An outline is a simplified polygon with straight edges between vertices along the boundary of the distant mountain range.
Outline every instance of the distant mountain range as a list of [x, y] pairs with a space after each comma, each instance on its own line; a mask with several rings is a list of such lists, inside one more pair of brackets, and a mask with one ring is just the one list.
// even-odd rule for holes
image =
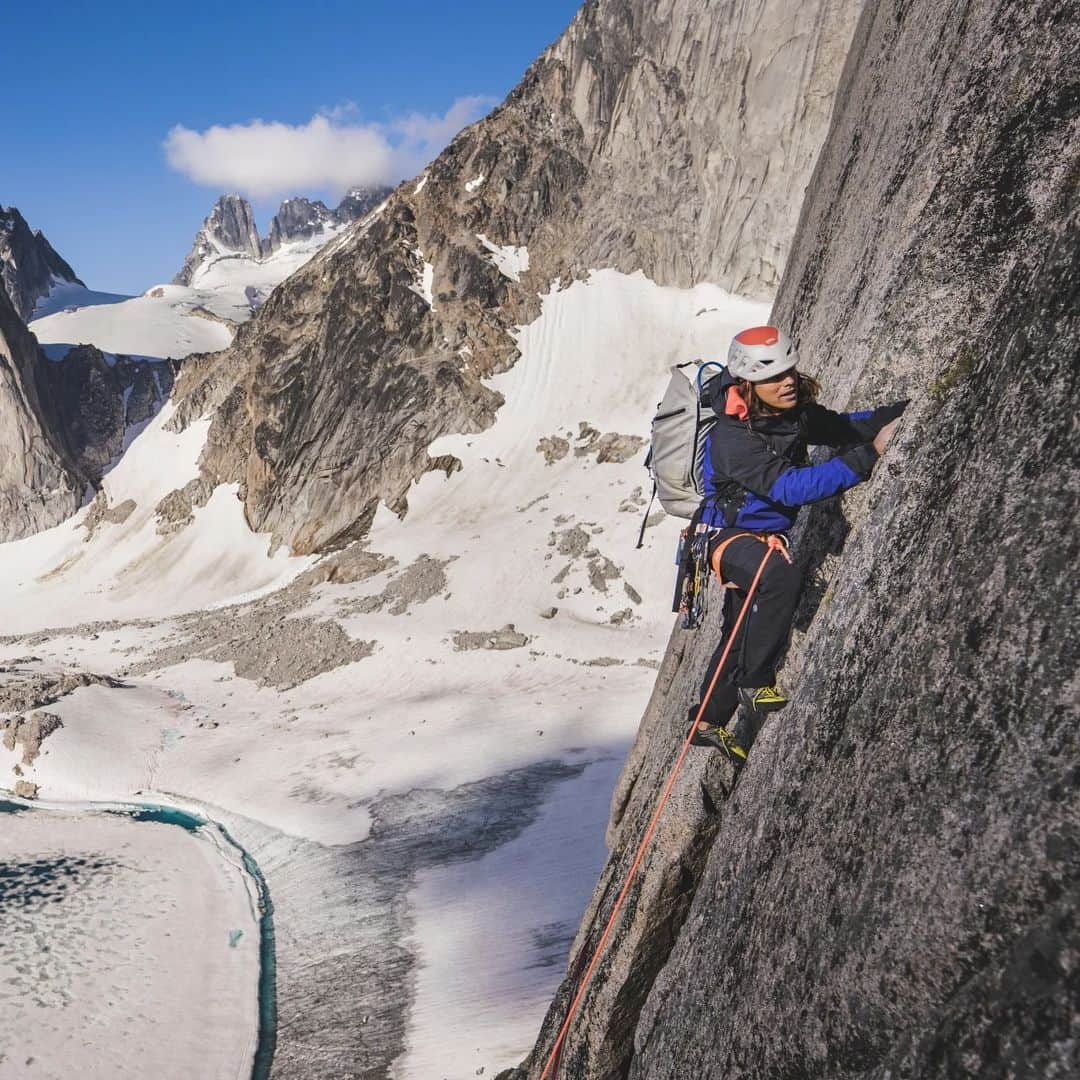
[[387, 198], [391, 188], [351, 188], [336, 209], [330, 209], [321, 201], [298, 197], [286, 199], [271, 222], [268, 236], [260, 237], [250, 202], [236, 194], [227, 194], [220, 197], [196, 234], [191, 250], [172, 284], [197, 286], [206, 272], [222, 259], [246, 259], [261, 263], [289, 243], [314, 239], [324, 234], [327, 240], [343, 227], [360, 218]]

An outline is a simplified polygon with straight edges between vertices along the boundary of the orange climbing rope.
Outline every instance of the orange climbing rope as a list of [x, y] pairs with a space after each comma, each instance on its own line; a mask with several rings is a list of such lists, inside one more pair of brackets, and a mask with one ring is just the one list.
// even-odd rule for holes
[[730, 541], [745, 536], [751, 536], [768, 545], [750, 586], [724, 650], [719, 660], [698, 711], [684, 741], [681, 751], [669, 776], [597, 946], [581, 980], [539, 1079], [546, 1080], [551, 1071], [558, 1058], [572, 1019], [590, 981], [664, 808], [683, 765], [696, 729], [714, 690], [768, 561], [774, 551], [779, 550], [790, 564], [791, 558], [782, 539], [774, 534], [765, 537], [752, 533], [745, 533], [731, 538], [718, 548], [712, 559], [714, 569], [719, 577], [720, 554]]

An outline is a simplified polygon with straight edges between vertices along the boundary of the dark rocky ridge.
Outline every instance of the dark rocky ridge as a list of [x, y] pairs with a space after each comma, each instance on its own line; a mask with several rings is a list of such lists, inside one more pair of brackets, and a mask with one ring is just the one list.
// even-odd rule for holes
[[[1080, 313], [1079, 11], [1074, 3], [988, 1], [948, 6], [920, 1], [869, 5], [860, 22], [776, 305], [834, 406], [911, 395], [904, 428], [868, 486], [805, 516], [795, 547], [813, 576], [782, 678], [797, 699], [763, 728], [734, 794], [726, 764], [694, 751], [567, 1042], [559, 1076], [579, 1078], [1072, 1076], [1080, 1070], [1077, 1022], [1080, 980], [1076, 919], [1080, 872], [1076, 650], [1070, 621], [1077, 599], [1075, 508], [1080, 487], [1074, 422]], [[513, 1075], [537, 1077], [666, 776], [718, 628], [675, 633], [613, 801], [609, 860], [571, 952], [570, 968], [529, 1062]]]
[[41, 363], [39, 370], [39, 383], [46, 386], [55, 411], [57, 430], [63, 433], [65, 443], [81, 475], [96, 486], [107, 466], [122, 453], [125, 434], [130, 426], [145, 422], [155, 415], [171, 391], [180, 362], [135, 360], [125, 356], [108, 356], [92, 345], [73, 347], [61, 361]]
[[58, 410], [47, 385], [40, 380], [46, 361], [33, 336], [26, 328], [4, 289], [0, 289], [0, 542], [18, 539], [56, 524], [78, 509], [84, 484], [65, 440], [60, 435]]
[[[188, 362], [178, 384], [176, 425], [213, 411], [214, 417], [202, 467], [209, 482], [240, 482], [249, 524], [299, 553], [335, 549], [365, 532], [380, 500], [403, 513], [407, 489], [431, 464], [425, 448], [440, 434], [483, 429], [500, 402], [480, 381], [515, 360], [509, 329], [539, 313], [537, 293], [600, 266], [642, 271], [663, 285], [709, 280], [758, 296], [769, 294], [778, 279], [857, 13], [857, 0], [825, 0], [797, 6], [756, 0], [705, 8], [695, 0], [676, 0], [661, 12], [644, 0], [603, 0], [587, 3], [560, 40], [540, 57], [500, 109], [460, 134], [416, 183], [402, 184], [383, 210], [362, 220], [279, 287], [228, 351]], [[478, 234], [499, 245], [528, 245], [531, 266], [518, 285], [499, 274]], [[433, 271], [433, 307], [421, 295], [426, 263]]]
[[0, 276], [3, 286], [22, 320], [28, 322], [38, 301], [49, 293], [54, 278], [81, 285], [72, 268], [53, 248], [40, 230], [33, 231], [17, 209], [0, 207]]
[[391, 189], [384, 187], [352, 188], [333, 211], [320, 200], [310, 200], [300, 197], [285, 199], [271, 222], [268, 236], [261, 241], [263, 256], [270, 255], [287, 242], [314, 237], [324, 229], [348, 224], [366, 215], [389, 196]]

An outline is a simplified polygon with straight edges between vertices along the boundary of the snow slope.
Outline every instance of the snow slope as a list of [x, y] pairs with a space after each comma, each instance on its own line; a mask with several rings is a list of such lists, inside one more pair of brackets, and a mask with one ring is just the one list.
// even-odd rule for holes
[[222, 350], [231, 342], [235, 325], [246, 321], [272, 290], [347, 227], [330, 227], [311, 238], [287, 243], [265, 258], [257, 261], [241, 253], [222, 250], [217, 257], [208, 260], [197, 270], [191, 287], [169, 284], [154, 286], [140, 296], [128, 298], [94, 291], [66, 283], [59, 285], [37, 306], [31, 328], [42, 344], [92, 344], [107, 352], [146, 357], [179, 359], [191, 354]]
[[[89, 686], [50, 706], [66, 723], [27, 774], [49, 798], [122, 799], [146, 787], [221, 807], [244, 843], [244, 819], [333, 852], [382, 842], [371, 826], [389, 800], [404, 800], [420, 829], [432, 799], [453, 801], [476, 785], [520, 770], [560, 764], [565, 778], [543, 789], [539, 804], [506, 820], [498, 802], [486, 812], [508, 841], [440, 859], [428, 849], [419, 863], [401, 862], [400, 896], [409, 920], [393, 932], [412, 957], [409, 977], [387, 976], [379, 995], [407, 1024], [393, 1070], [401, 1078], [464, 1077], [516, 1060], [531, 1043], [603, 853], [602, 841], [612, 780], [647, 701], [672, 620], [669, 605], [677, 522], [662, 519], [634, 549], [647, 489], [642, 450], [626, 437], [645, 438], [671, 364], [721, 354], [734, 331], [764, 319], [768, 309], [704, 284], [688, 290], [658, 287], [643, 276], [604, 270], [542, 298], [542, 315], [516, 334], [522, 357], [492, 384], [506, 399], [489, 431], [438, 439], [429, 452], [456, 455], [464, 467], [450, 476], [431, 472], [412, 488], [404, 520], [380, 507], [366, 547], [397, 562], [364, 581], [319, 584], [267, 634], [286, 639], [277, 661], [246, 669], [242, 646], [207, 646], [216, 626], [211, 612], [193, 637], [166, 616], [281, 586], [311, 562], [266, 551], [266, 538], [247, 533], [238, 500], [221, 487], [188, 527], [166, 538], [156, 534], [151, 505], [192, 477], [207, 422], [174, 436], [165, 408], [106, 479], [111, 505], [132, 497], [138, 507], [123, 525], [104, 524], [87, 544], [77, 521], [0, 550], [0, 602], [18, 633], [93, 619], [125, 622], [35, 639], [34, 653], [48, 663], [125, 673], [126, 690]], [[279, 985], [286, 1024], [290, 989], [311, 968], [314, 926], [333, 925], [335, 958], [360, 949], [370, 913], [354, 888], [337, 908], [330, 889], [320, 889], [279, 937]], [[372, 642], [372, 654], [291, 685], [275, 684], [275, 669], [331, 622], [354, 642]], [[625, 452], [600, 462], [601, 435], [621, 436]], [[27, 652], [17, 639], [0, 645], [0, 660]], [[270, 869], [270, 891], [287, 884]], [[505, 930], [496, 943], [485, 928]], [[293, 861], [288, 876], [307, 872]]]

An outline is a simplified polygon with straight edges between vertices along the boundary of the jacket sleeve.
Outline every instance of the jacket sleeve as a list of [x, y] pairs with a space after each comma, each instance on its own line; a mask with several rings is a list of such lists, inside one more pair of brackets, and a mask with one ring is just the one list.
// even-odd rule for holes
[[732, 479], [742, 487], [771, 502], [791, 507], [826, 499], [867, 479], [879, 456], [870, 442], [851, 447], [826, 462], [807, 466], [795, 466], [775, 453], [764, 440], [749, 430], [742, 421], [732, 420], [714, 428], [710, 442], [711, 465], [717, 474]]
[[909, 402], [905, 400], [871, 410], [845, 413], [838, 413], [814, 403], [805, 406], [806, 440], [812, 445], [839, 447], [871, 441], [885, 425], [902, 414]]

